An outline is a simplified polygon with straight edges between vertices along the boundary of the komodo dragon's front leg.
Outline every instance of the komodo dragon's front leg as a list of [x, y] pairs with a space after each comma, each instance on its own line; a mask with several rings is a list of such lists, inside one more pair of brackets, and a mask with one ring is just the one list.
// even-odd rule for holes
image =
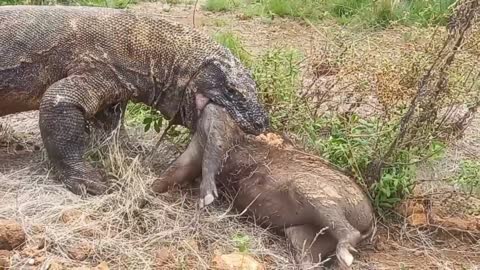
[[91, 72], [86, 74], [72, 75], [55, 83], [48, 88], [43, 97], [40, 106], [40, 129], [42, 138], [49, 157], [61, 176], [62, 180], [69, 190], [76, 194], [85, 192], [95, 195], [105, 193], [108, 188], [105, 175], [99, 170], [94, 169], [90, 164], [86, 163], [83, 157], [86, 148], [87, 138], [85, 131], [86, 120], [91, 118], [110, 104], [118, 103], [125, 98], [123, 89], [113, 76], [104, 72]]

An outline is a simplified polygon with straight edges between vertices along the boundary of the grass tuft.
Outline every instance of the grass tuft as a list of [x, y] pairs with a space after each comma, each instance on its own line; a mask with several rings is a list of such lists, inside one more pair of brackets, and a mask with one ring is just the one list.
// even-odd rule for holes
[[229, 11], [233, 10], [238, 7], [241, 3], [241, 1], [239, 0], [207, 0], [205, 4], [204, 8], [209, 11], [216, 12]]
[[220, 32], [215, 35], [214, 38], [215, 40], [227, 48], [238, 58], [239, 58], [242, 63], [249, 67], [252, 65], [252, 61], [251, 57], [249, 53], [245, 48], [245, 47], [240, 38], [233, 33], [228, 31], [223, 31], [225, 32]]
[[332, 18], [343, 24], [347, 24], [351, 23], [360, 25], [378, 27], [385, 27], [393, 23], [399, 23], [407, 25], [415, 24], [420, 26], [439, 25], [445, 25], [448, 17], [451, 13], [451, 7], [455, 2], [455, 0], [428, 0], [420, 1], [406, 0], [402, 1], [396, 0], [333, 0], [329, 1], [307, 0], [258, 0], [254, 1], [228, 0], [208, 0], [205, 6], [207, 10], [216, 12], [223, 11], [231, 11], [237, 8], [248, 17], [257, 16], [261, 16], [270, 17], [275, 16], [297, 18], [306, 18], [312, 20], [319, 20], [327, 18]]
[[455, 183], [459, 185], [469, 193], [470, 195], [475, 194], [480, 194], [480, 161], [476, 160], [463, 160], [460, 164], [460, 170], [456, 176], [451, 180]]

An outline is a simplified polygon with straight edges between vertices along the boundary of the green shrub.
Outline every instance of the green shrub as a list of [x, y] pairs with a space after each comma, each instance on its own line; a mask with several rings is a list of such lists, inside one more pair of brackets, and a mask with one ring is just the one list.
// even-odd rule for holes
[[480, 184], [480, 161], [476, 160], [463, 160], [460, 164], [460, 170], [458, 174], [452, 179], [454, 183], [458, 184], [465, 189], [471, 194], [475, 192], [479, 192]]
[[270, 112], [271, 124], [274, 129], [279, 130], [283, 130], [298, 131], [304, 125], [306, 106], [301, 100], [297, 93], [300, 84], [300, 70], [299, 63], [301, 59], [300, 53], [295, 50], [280, 50], [276, 49], [267, 52], [260, 57], [254, 65], [254, 76], [258, 86], [262, 101]]
[[[361, 184], [365, 183], [370, 164], [387, 152], [389, 147], [397, 135], [402, 112], [398, 112], [388, 119], [377, 117], [363, 118], [353, 113], [343, 114], [333, 113], [327, 116], [317, 116], [311, 113], [309, 108], [310, 102], [298, 94], [300, 86], [301, 73], [299, 64], [302, 60], [302, 55], [294, 50], [280, 50], [276, 49], [268, 51], [259, 57], [253, 65], [254, 73], [259, 89], [260, 97], [269, 112], [273, 129], [294, 135], [308, 150], [322, 156], [336, 165], [352, 173]], [[435, 141], [425, 147], [414, 145], [396, 152], [382, 172], [380, 181], [368, 187], [374, 203], [380, 209], [389, 209], [411, 192], [414, 183], [416, 164], [425, 157], [435, 158], [442, 155], [444, 147], [442, 143]]]
[[270, 17], [273, 15], [284, 17], [300, 18], [319, 19], [323, 17], [324, 11], [323, 5], [321, 1], [311, 0], [257, 0], [243, 8], [243, 12], [249, 15], [265, 16]]
[[204, 6], [206, 10], [216, 12], [226, 11], [230, 11], [239, 6], [241, 2], [240, 0], [207, 0], [207, 1]]
[[432, 24], [436, 24], [445, 25], [449, 16], [451, 12], [450, 8], [457, 0], [424, 0], [422, 1], [410, 0], [406, 2], [408, 12], [406, 15], [407, 19], [406, 20], [410, 22], [417, 23], [424, 26]]
[[405, 24], [417, 24], [423, 26], [434, 25], [439, 24], [444, 26], [451, 11], [450, 7], [455, 3], [455, 0], [404, 0], [400, 1], [390, 0], [252, 0], [208, 0], [205, 6], [207, 10], [214, 11], [230, 11], [237, 8], [241, 10], [247, 17], [256, 16], [261, 16], [270, 17], [274, 16], [298, 18], [304, 18], [312, 20], [319, 20], [327, 17], [327, 15], [345, 24], [350, 23], [369, 26], [376, 26], [385, 27], [394, 22]]
[[230, 50], [235, 56], [239, 58], [241, 62], [247, 66], [251, 66], [252, 63], [250, 55], [244, 47], [244, 45], [241, 41], [239, 37], [237, 37], [234, 33], [230, 32], [226, 31], [228, 32], [222, 32], [218, 33], [214, 36], [215, 40]]
[[[143, 126], [144, 131], [148, 132], [152, 130], [158, 133], [162, 132], [166, 129], [168, 125], [168, 121], [157, 111], [141, 103], [137, 103], [129, 102], [127, 106], [125, 117], [126, 124], [132, 126]], [[190, 137], [190, 131], [184, 127], [178, 126], [174, 126], [168, 130], [166, 138], [172, 142], [180, 145], [185, 146], [188, 141]]]
[[242, 233], [236, 233], [232, 238], [236, 248], [241, 252], [248, 252], [250, 248], [250, 240], [249, 236]]
[[351, 17], [360, 13], [371, 1], [367, 0], [335, 0], [331, 1], [327, 1], [327, 7], [330, 13], [334, 15], [336, 17], [342, 17], [346, 18]]
[[434, 25], [439, 24], [444, 26], [450, 13], [450, 7], [456, 0], [424, 0], [420, 1], [414, 0], [397, 1], [391, 0], [380, 0], [376, 1], [368, 0], [336, 0], [334, 1], [327, 1], [327, 6], [330, 13], [344, 23], [353, 22], [373, 26], [387, 26], [393, 22], [397, 22], [408, 25], [411, 24], [418, 24], [422, 26]]

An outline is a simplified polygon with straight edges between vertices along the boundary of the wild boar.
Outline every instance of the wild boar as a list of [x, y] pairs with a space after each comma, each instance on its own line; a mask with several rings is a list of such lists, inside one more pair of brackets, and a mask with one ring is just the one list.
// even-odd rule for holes
[[[207, 157], [223, 160], [221, 172], [216, 177], [220, 192], [233, 198], [233, 207], [254, 218], [259, 225], [270, 228], [277, 233], [284, 234], [295, 250], [295, 256], [302, 269], [319, 269], [311, 267], [319, 264], [319, 260], [335, 252], [341, 267], [346, 269], [352, 265], [354, 258], [351, 253], [360, 242], [373, 233], [374, 213], [371, 203], [367, 195], [353, 179], [319, 157], [300, 151], [290, 144], [283, 142], [281, 138], [273, 134], [254, 136], [244, 134], [219, 106], [209, 104], [204, 110], [200, 119], [197, 131], [198, 144], [196, 153], [184, 167], [172, 173], [170, 178], [157, 179], [152, 186], [154, 192], [161, 193], [176, 185], [184, 185], [193, 181], [200, 171], [202, 162], [208, 162]], [[201, 150], [207, 149], [217, 149], [231, 148], [226, 157], [215, 156], [215, 152], [205, 153]], [[277, 138], [269, 141], [268, 137]]]

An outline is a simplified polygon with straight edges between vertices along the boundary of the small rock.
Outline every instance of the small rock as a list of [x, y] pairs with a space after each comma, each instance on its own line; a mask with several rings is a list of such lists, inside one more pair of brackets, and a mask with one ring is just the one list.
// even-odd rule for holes
[[401, 204], [398, 208], [399, 212], [405, 217], [406, 217], [408, 224], [412, 226], [424, 226], [429, 224], [428, 216], [427, 214], [427, 210], [424, 205], [426, 203], [423, 201], [407, 200]]
[[101, 263], [94, 268], [94, 270], [109, 270], [108, 264], [106, 262], [102, 261]]
[[80, 210], [78, 209], [70, 209], [63, 211], [60, 218], [63, 223], [71, 225], [72, 224], [82, 223], [86, 221], [89, 221], [88, 217]]
[[10, 269], [11, 253], [10, 251], [4, 250], [0, 250], [0, 270], [9, 269]]
[[93, 219], [88, 213], [84, 212], [79, 209], [69, 209], [62, 212], [60, 219], [63, 223], [68, 225], [82, 227], [78, 231], [81, 235], [88, 238], [93, 237], [100, 238], [102, 233], [95, 224]]
[[62, 264], [55, 262], [51, 262], [48, 267], [47, 270], [61, 270], [65, 269]]
[[155, 269], [164, 269], [166, 266], [175, 262], [175, 257], [172, 250], [171, 249], [166, 247], [163, 247], [155, 251], [154, 259]]
[[0, 250], [12, 250], [18, 247], [24, 243], [26, 238], [25, 234], [21, 225], [15, 221], [9, 220], [0, 220]]
[[29, 244], [25, 245], [20, 252], [21, 257], [30, 259], [26, 262], [30, 265], [38, 265], [43, 263], [46, 259], [45, 253], [45, 249], [40, 249], [39, 250], [38, 245], [33, 244], [32, 246], [29, 242]]
[[190, 248], [194, 251], [197, 252], [199, 252], [199, 246], [196, 240], [192, 239], [188, 240], [187, 239], [186, 243], [189, 247]]
[[171, 10], [171, 6], [167, 3], [165, 4], [164, 4], [162, 8], [164, 12], [169, 12]]
[[90, 243], [86, 242], [81, 242], [76, 245], [68, 248], [67, 252], [70, 258], [78, 261], [82, 261], [88, 258], [91, 253], [93, 249], [92, 245]]
[[214, 257], [212, 267], [216, 270], [265, 270], [264, 266], [249, 255], [241, 253], [230, 253], [232, 254], [218, 255]]

